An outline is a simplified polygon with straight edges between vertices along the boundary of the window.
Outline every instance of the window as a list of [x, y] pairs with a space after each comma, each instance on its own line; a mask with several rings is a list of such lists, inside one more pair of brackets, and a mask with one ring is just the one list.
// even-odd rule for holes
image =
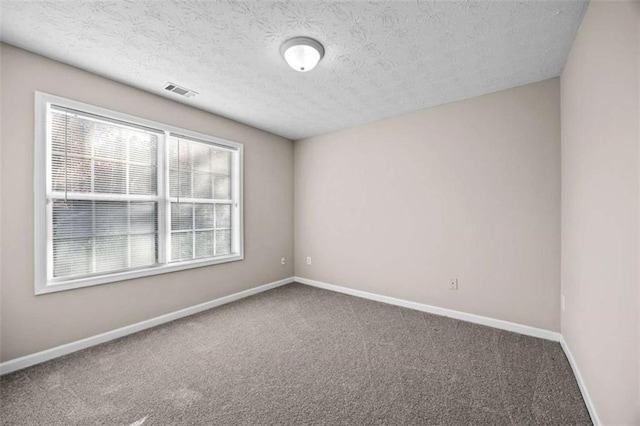
[[242, 230], [242, 145], [232, 142], [145, 120], [42, 93], [36, 93], [36, 293], [40, 294], [243, 259]]

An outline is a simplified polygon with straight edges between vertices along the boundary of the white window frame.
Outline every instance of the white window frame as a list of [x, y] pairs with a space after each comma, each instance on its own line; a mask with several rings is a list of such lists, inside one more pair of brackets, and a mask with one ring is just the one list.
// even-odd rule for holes
[[[141, 118], [65, 98], [35, 91], [35, 180], [34, 184], [35, 230], [35, 294], [37, 295], [120, 281], [236, 261], [244, 260], [243, 201], [243, 144], [236, 142]], [[158, 223], [159, 263], [152, 266], [117, 272], [75, 278], [51, 280], [48, 275], [52, 269], [53, 257], [51, 248], [53, 236], [48, 221], [51, 216], [51, 183], [50, 174], [51, 148], [48, 142], [51, 130], [48, 125], [48, 108], [51, 104], [121, 122], [130, 123], [134, 126], [142, 126], [157, 130], [160, 134], [158, 142], [158, 196], [150, 196], [150, 201], [156, 201], [158, 205]], [[232, 229], [232, 253], [228, 255], [168, 263], [167, 241], [170, 241], [170, 217], [171, 211], [169, 191], [168, 141], [170, 135], [179, 135], [228, 149], [232, 152]]]

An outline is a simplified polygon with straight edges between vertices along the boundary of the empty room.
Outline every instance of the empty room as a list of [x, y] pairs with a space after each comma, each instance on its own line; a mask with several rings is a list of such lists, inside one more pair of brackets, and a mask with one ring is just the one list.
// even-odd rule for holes
[[0, 0], [0, 425], [583, 425], [640, 426], [640, 0], [512, 0]]

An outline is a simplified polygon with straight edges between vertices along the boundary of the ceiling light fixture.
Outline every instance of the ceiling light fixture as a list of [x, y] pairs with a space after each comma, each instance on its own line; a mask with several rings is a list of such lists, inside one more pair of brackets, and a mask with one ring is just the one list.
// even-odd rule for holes
[[295, 37], [284, 42], [280, 49], [281, 54], [290, 67], [299, 72], [306, 72], [312, 70], [322, 58], [324, 55], [324, 49], [321, 43], [308, 37]]

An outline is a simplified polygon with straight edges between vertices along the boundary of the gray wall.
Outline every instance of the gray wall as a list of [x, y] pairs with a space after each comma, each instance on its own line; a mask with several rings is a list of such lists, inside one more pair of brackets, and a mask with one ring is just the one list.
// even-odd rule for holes
[[[115, 82], [7, 45], [1, 45], [2, 164], [1, 173], [1, 294], [1, 345], [0, 360], [4, 361], [90, 336], [293, 275], [293, 143], [285, 139]], [[34, 175], [34, 90], [42, 91], [126, 113], [243, 143], [245, 150], [245, 261], [237, 262], [34, 297], [33, 189]], [[284, 267], [279, 263], [282, 255], [290, 261]]]
[[596, 2], [590, 4], [561, 78], [562, 112], [562, 291], [566, 299], [566, 308], [562, 313], [562, 333], [575, 358], [603, 424], [618, 425], [640, 424], [639, 361], [638, 229], [639, 215], [638, 201], [639, 159], [639, 60], [640, 2]]
[[[560, 240], [560, 113], [559, 82], [557, 78], [295, 142], [295, 219], [296, 275], [356, 289], [491, 317], [559, 332]], [[449, 277], [458, 277], [460, 289], [456, 292], [448, 289]], [[312, 266], [305, 265], [306, 256], [312, 257]]]

